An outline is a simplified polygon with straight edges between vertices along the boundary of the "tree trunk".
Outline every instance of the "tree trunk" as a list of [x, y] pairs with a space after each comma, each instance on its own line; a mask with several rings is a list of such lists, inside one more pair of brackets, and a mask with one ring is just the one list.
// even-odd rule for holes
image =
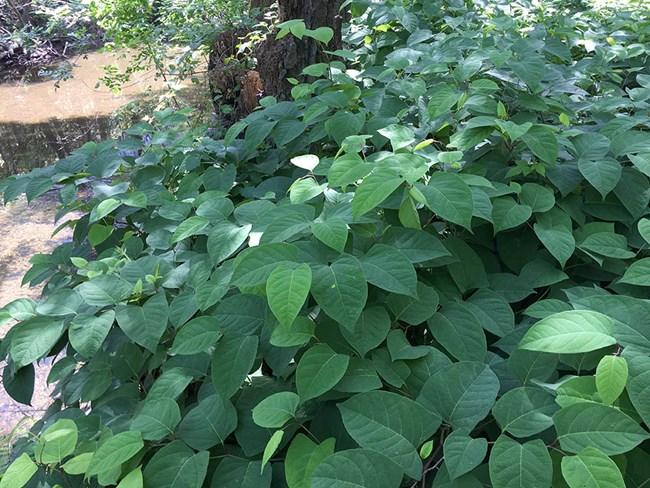
[[[286, 78], [299, 78], [304, 67], [324, 60], [322, 52], [318, 42], [311, 38], [305, 37], [301, 40], [289, 35], [280, 40], [276, 40], [272, 34], [267, 40], [260, 45], [257, 51], [257, 68], [262, 80], [265, 95], [272, 95], [281, 100], [290, 98], [291, 85]], [[319, 27], [331, 27], [334, 31], [334, 37], [327, 47], [332, 50], [340, 48], [341, 44], [341, 29], [343, 18], [339, 11], [343, 0], [279, 0], [279, 21], [282, 22], [293, 19], [303, 19], [308, 29], [315, 29]]]

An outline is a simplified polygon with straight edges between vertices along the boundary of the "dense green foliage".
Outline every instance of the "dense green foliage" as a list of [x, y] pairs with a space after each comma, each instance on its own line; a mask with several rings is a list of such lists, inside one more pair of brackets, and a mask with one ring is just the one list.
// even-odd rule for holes
[[[0, 345], [0, 355], [9, 361], [2, 378], [8, 393], [26, 404], [31, 397], [35, 362], [53, 356], [54, 405], [34, 428], [0, 483], [1, 488], [54, 486], [316, 488], [643, 486], [650, 477], [650, 301], [650, 218], [650, 136], [650, 18], [644, 13], [530, 13], [519, 22], [497, 10], [467, 10], [460, 1], [374, 2], [353, 1], [346, 50], [331, 53], [332, 61], [305, 69], [312, 81], [295, 81], [292, 102], [263, 98], [262, 107], [221, 134], [186, 128], [188, 113], [158, 112], [155, 124], [137, 124], [123, 140], [90, 143], [53, 166], [0, 182], [6, 202], [25, 192], [30, 200], [57, 186], [62, 206], [60, 216], [78, 210], [73, 241], [35, 258], [24, 282], [45, 285], [43, 301], [19, 299], [0, 310], [0, 321], [19, 320]], [[93, 197], [83, 200], [79, 187], [90, 187]], [[119, 151], [141, 151], [139, 158], [121, 156]]]
[[[89, 8], [80, 0], [32, 0], [28, 1], [12, 0], [4, 0], [0, 5], [0, 79], [21, 75], [21, 70], [29, 66], [47, 68], [54, 60], [98, 46], [102, 36], [101, 29], [91, 20]], [[59, 77], [64, 77], [67, 72], [62, 65]]]
[[[111, 65], [105, 67], [105, 75], [101, 80], [106, 86], [118, 90], [134, 72], [154, 67], [157, 74], [167, 80], [176, 82], [197, 77], [197, 71], [204, 70], [216, 33], [234, 25], [251, 24], [247, 0], [148, 0], [144, 1], [122, 0], [91, 0], [89, 4], [92, 17], [105, 31], [105, 50], [131, 49], [135, 53], [126, 70], [122, 71]], [[173, 47], [182, 47], [182, 52], [169, 52]]]

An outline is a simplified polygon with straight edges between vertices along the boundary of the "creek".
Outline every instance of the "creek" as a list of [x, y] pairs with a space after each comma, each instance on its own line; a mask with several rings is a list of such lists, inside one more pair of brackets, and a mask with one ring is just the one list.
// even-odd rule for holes
[[125, 84], [119, 93], [114, 93], [104, 85], [95, 86], [104, 73], [101, 67], [105, 65], [115, 65], [123, 69], [128, 63], [126, 56], [94, 52], [73, 60], [72, 78], [62, 82], [57, 90], [52, 79], [45, 77], [29, 81], [14, 81], [0, 84], [0, 178], [50, 164], [87, 142], [112, 137], [116, 128], [115, 111], [129, 103], [141, 99], [149, 90], [160, 91], [163, 87], [163, 80], [156, 80], [153, 70], [145, 70], [134, 73], [131, 81]]

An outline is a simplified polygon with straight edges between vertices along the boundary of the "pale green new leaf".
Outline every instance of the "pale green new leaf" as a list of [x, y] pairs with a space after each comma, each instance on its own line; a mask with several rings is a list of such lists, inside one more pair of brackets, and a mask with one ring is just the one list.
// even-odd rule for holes
[[552, 353], [562, 353], [566, 354], [590, 352], [617, 343], [616, 339], [612, 336], [614, 324], [614, 320], [602, 313], [585, 310], [571, 310], [551, 315], [539, 321], [530, 328], [519, 343], [519, 348], [528, 350]]
[[628, 267], [623, 276], [618, 282], [641, 286], [650, 286], [650, 258], [643, 258], [634, 262]]
[[38, 470], [37, 466], [31, 459], [28, 454], [23, 453], [11, 463], [4, 473], [0, 482], [0, 488], [21, 488], [26, 485], [33, 476]]
[[597, 388], [603, 403], [610, 405], [619, 397], [625, 388], [628, 376], [628, 365], [626, 359], [618, 356], [607, 355], [603, 357], [597, 366], [595, 378]]
[[260, 471], [260, 473], [263, 473], [265, 467], [271, 458], [275, 453], [279, 447], [282, 441], [284, 434], [284, 430], [278, 430], [272, 435], [267, 444], [264, 450], [263, 455]]
[[71, 419], [60, 419], [50, 426], [40, 437], [35, 452], [35, 457], [38, 462], [45, 464], [60, 464], [64, 458], [73, 453], [77, 443], [78, 437], [78, 429], [76, 424]]
[[585, 487], [596, 488], [625, 488], [625, 483], [622, 475], [616, 463], [601, 451], [592, 447], [587, 447], [574, 456], [567, 456], [562, 458], [561, 463], [561, 468], [562, 474], [567, 483], [570, 488], [581, 488]]

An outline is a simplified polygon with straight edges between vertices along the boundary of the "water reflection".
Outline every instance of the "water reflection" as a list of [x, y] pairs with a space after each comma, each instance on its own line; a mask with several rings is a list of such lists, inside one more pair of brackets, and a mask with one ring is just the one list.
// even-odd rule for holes
[[114, 129], [114, 121], [111, 117], [101, 116], [94, 117], [80, 117], [29, 124], [13, 123], [0, 123], [0, 178], [50, 164], [67, 155], [87, 142], [111, 137]]
[[114, 126], [111, 115], [115, 110], [136, 99], [150, 88], [157, 90], [162, 89], [162, 81], [156, 80], [152, 69], [135, 73], [133, 81], [124, 86], [120, 93], [116, 94], [103, 86], [97, 88], [96, 83], [104, 73], [100, 66], [112, 64], [124, 67], [128, 64], [128, 58], [123, 55], [117, 56], [110, 53], [92, 53], [75, 61], [78, 66], [72, 69], [73, 78], [60, 84], [58, 91], [50, 79], [30, 83], [14, 82], [0, 84], [0, 178], [5, 176], [51, 163], [87, 142], [111, 136]]

